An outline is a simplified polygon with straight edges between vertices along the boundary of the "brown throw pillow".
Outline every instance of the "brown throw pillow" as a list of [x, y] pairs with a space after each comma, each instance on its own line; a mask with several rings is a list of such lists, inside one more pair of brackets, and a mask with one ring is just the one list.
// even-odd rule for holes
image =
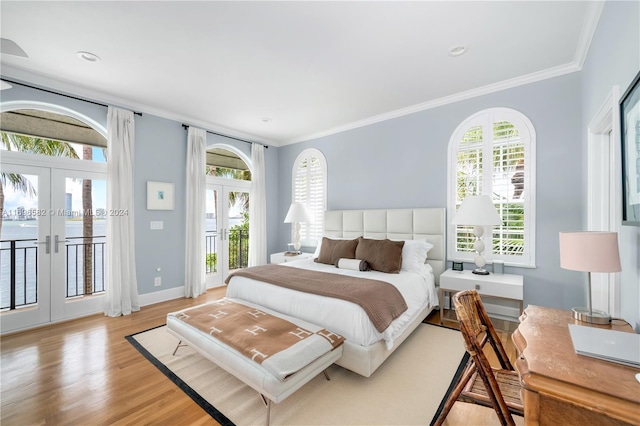
[[392, 241], [387, 239], [383, 240], [368, 239], [360, 237], [356, 249], [355, 258], [367, 261], [371, 269], [387, 273], [399, 273], [402, 263], [402, 249], [404, 245], [404, 241]]
[[338, 259], [343, 258], [354, 259], [355, 257], [356, 246], [358, 245], [358, 239], [348, 240], [333, 240], [326, 237], [323, 237], [320, 253], [314, 261], [317, 262], [327, 264], [334, 265]]

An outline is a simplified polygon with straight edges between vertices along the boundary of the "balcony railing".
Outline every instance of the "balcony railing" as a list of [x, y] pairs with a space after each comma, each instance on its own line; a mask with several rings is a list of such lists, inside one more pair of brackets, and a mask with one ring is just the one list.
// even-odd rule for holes
[[[9, 310], [37, 304], [38, 260], [38, 246], [34, 245], [36, 239], [0, 240], [0, 310]], [[105, 236], [87, 237], [68, 237], [66, 244], [66, 298], [72, 298], [105, 292]], [[229, 235], [229, 270], [248, 267], [249, 238], [247, 230], [230, 230]], [[206, 246], [206, 273], [217, 272], [217, 231], [207, 231], [205, 236]], [[84, 261], [91, 257], [90, 263]]]
[[[11, 310], [37, 304], [38, 260], [38, 247], [34, 245], [37, 239], [21, 239], [17, 240], [0, 240], [0, 310]], [[101, 293], [105, 290], [104, 274], [105, 266], [105, 236], [95, 236], [90, 238], [78, 237], [67, 238], [66, 249], [66, 297], [71, 298]], [[84, 263], [87, 258], [91, 258], [90, 262]]]
[[[248, 232], [244, 230], [232, 229], [229, 233], [229, 270], [244, 268], [248, 266], [249, 237]], [[207, 274], [218, 272], [218, 266], [217, 262], [218, 258], [216, 249], [218, 244], [218, 236], [216, 231], [206, 231], [205, 243], [206, 269]]]
[[8, 309], [13, 310], [17, 307], [33, 305], [37, 303], [37, 261], [38, 247], [34, 245], [37, 239], [19, 239], [15, 240], [0, 240], [0, 310], [6, 310]]
[[249, 238], [248, 231], [240, 230], [232, 230], [229, 233], [229, 270], [244, 268], [248, 266]]
[[205, 238], [206, 272], [208, 274], [217, 272], [217, 231], [205, 231]]
[[[105, 236], [95, 236], [87, 238], [81, 237], [67, 237], [66, 252], [66, 275], [67, 279], [66, 292], [66, 297], [71, 298], [81, 296], [85, 296], [104, 292], [105, 288], [104, 274], [105, 268]], [[85, 259], [91, 260], [85, 263]]]

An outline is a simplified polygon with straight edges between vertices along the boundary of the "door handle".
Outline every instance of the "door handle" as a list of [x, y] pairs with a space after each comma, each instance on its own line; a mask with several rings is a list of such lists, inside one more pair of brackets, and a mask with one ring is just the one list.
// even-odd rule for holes
[[58, 253], [59, 251], [59, 245], [60, 243], [69, 242], [69, 240], [59, 240], [59, 236], [57, 235], [56, 234], [54, 239], [55, 249], [55, 253]]
[[34, 242], [35, 245], [45, 244], [45, 253], [48, 254], [50, 253], [50, 236], [47, 235], [44, 242]]

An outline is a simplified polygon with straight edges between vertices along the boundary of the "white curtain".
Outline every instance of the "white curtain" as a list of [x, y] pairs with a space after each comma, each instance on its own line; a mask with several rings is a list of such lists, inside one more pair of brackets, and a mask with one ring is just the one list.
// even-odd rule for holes
[[249, 231], [249, 257], [248, 262], [249, 266], [257, 266], [266, 264], [267, 256], [267, 250], [266, 245], [267, 241], [266, 226], [266, 202], [265, 179], [264, 146], [253, 142], [252, 147], [252, 172], [251, 176], [252, 184], [251, 196], [249, 206], [249, 216], [250, 220]]
[[206, 177], [205, 173], [206, 163], [206, 131], [189, 126], [188, 134], [186, 185], [186, 239], [185, 262], [185, 297], [195, 298], [206, 292], [205, 271], [205, 219]]
[[134, 203], [133, 182], [134, 138], [134, 114], [130, 111], [109, 107], [108, 111], [107, 132], [107, 145], [109, 158], [107, 164], [107, 211], [127, 212], [123, 215], [108, 215], [107, 219], [105, 264], [106, 296], [104, 311], [105, 315], [114, 317], [129, 314], [140, 309], [138, 299], [135, 254]]

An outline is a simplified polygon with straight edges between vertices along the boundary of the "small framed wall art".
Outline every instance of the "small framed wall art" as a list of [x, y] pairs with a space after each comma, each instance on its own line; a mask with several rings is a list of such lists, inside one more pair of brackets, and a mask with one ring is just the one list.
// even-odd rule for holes
[[147, 181], [147, 210], [174, 210], [174, 183]]

